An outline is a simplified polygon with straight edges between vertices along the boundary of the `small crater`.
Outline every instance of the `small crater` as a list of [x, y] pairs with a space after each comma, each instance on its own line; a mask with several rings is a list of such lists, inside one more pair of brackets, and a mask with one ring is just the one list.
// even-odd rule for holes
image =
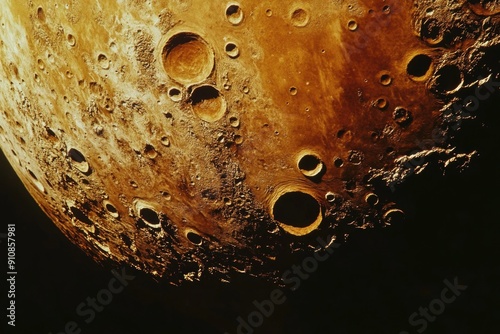
[[115, 102], [112, 98], [108, 97], [106, 97], [102, 103], [103, 106], [106, 111], [111, 113], [112, 112], [114, 111], [115, 107]]
[[378, 195], [377, 195], [373, 193], [370, 193], [365, 196], [365, 202], [369, 205], [373, 207], [379, 204], [379, 199]]
[[119, 218], [119, 214], [117, 208], [109, 201], [105, 200], [104, 202], [103, 200], [103, 205], [106, 210], [111, 216], [115, 218]]
[[168, 90], [168, 95], [170, 99], [174, 102], [179, 102], [182, 100], [183, 96], [182, 97], [182, 92], [179, 88], [175, 87], [173, 87]]
[[304, 154], [299, 158], [297, 166], [303, 175], [309, 178], [316, 178], [321, 176], [324, 172], [325, 166], [319, 157], [315, 154]]
[[392, 78], [389, 72], [385, 71], [383, 71], [379, 73], [379, 83], [384, 86], [389, 86], [392, 82]]
[[229, 122], [231, 126], [231, 127], [235, 128], [239, 128], [240, 124], [240, 120], [237, 117], [233, 116], [229, 118]]
[[242, 136], [241, 135], [237, 135], [234, 137], [234, 141], [236, 145], [240, 145], [242, 144], [244, 140]]
[[102, 69], [107, 70], [110, 68], [110, 62], [108, 58], [105, 54], [99, 54], [97, 58], [99, 65]]
[[174, 118], [173, 119], [173, 114], [170, 112], [165, 112], [164, 114], [166, 119], [171, 123], [172, 123]]
[[43, 71], [45, 68], [45, 64], [42, 59], [38, 59], [37, 64], [38, 64], [38, 68]]
[[337, 138], [345, 142], [349, 142], [352, 140], [353, 136], [352, 132], [349, 130], [342, 129], [337, 132]]
[[405, 219], [405, 214], [402, 210], [398, 209], [390, 209], [383, 215], [383, 219], [387, 224], [391, 225], [403, 223]]
[[167, 201], [171, 201], [172, 197], [172, 195], [167, 191], [161, 191], [160, 193], [163, 198]]
[[386, 98], [382, 97], [381, 97], [374, 101], [372, 105], [376, 108], [380, 110], [385, 110], [387, 109], [389, 104]]
[[47, 127], [46, 128], [45, 127], [46, 131], [46, 132], [50, 139], [52, 140], [56, 140], [58, 139], [56, 134], [55, 133], [51, 128]]
[[163, 136], [161, 139], [161, 141], [162, 145], [166, 147], [170, 147], [171, 143], [171, 142], [168, 136]]
[[42, 7], [38, 7], [37, 12], [37, 17], [40, 21], [45, 22], [46, 18], [45, 12], [44, 11]]
[[74, 47], [76, 44], [76, 39], [73, 34], [68, 34], [67, 37], [67, 42], [69, 46]]
[[358, 25], [356, 21], [354, 20], [349, 20], [347, 24], [347, 26], [348, 30], [352, 31], [356, 31], [358, 29]]
[[72, 148], [68, 151], [67, 155], [71, 160], [72, 166], [78, 170], [82, 173], [86, 175], [88, 175], [92, 172], [90, 166], [86, 160], [84, 155], [79, 151], [76, 149]]
[[241, 24], [244, 18], [244, 14], [242, 9], [241, 8], [238, 4], [230, 4], [226, 9], [226, 17], [229, 22], [233, 25], [237, 25]]
[[355, 191], [357, 188], [357, 184], [355, 180], [353, 179], [345, 182], [345, 187], [346, 191], [351, 192]]
[[199, 233], [198, 233], [193, 230], [187, 230], [186, 233], [186, 238], [192, 243], [197, 246], [202, 245], [203, 240]]
[[334, 159], [334, 166], [338, 168], [340, 168], [344, 166], [344, 162], [343, 159], [342, 159], [338, 157]]
[[289, 91], [290, 95], [295, 96], [297, 95], [298, 91], [299, 90], [295, 87], [293, 86], [291, 87], [290, 87]]
[[154, 147], [153, 145], [148, 144], [145, 146], [144, 153], [149, 159], [150, 159], [154, 160], [158, 155], [158, 153]]
[[231, 42], [230, 42], [225, 45], [225, 51], [228, 56], [233, 59], [238, 57], [240, 53], [238, 46], [235, 43]]
[[291, 14], [291, 20], [292, 24], [296, 27], [304, 27], [308, 25], [310, 20], [310, 18], [309, 14], [306, 10], [301, 8], [296, 8]]
[[421, 36], [428, 44], [433, 45], [437, 45], [443, 41], [443, 35], [440, 23], [437, 19], [433, 18], [426, 18], [422, 23], [421, 32]]
[[329, 192], [325, 194], [325, 199], [328, 203], [333, 204], [337, 201], [337, 196], [336, 194], [332, 192]]
[[348, 161], [351, 163], [355, 165], [360, 165], [364, 159], [364, 155], [362, 152], [354, 150], [352, 150], [349, 152]]
[[347, 130], [342, 129], [338, 131], [337, 134], [337, 139], [338, 137], [340, 139], [344, 137], [347, 132]]
[[412, 113], [405, 108], [401, 107], [397, 107], [394, 111], [393, 116], [394, 121], [401, 126], [406, 126], [410, 125], [413, 120]]

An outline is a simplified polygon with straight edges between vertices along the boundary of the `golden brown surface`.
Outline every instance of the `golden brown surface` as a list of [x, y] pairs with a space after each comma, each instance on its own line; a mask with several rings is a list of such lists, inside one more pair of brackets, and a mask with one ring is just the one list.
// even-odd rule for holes
[[408, 166], [408, 162], [435, 157], [444, 167], [467, 164], [475, 152], [458, 152], [447, 145], [445, 116], [460, 92], [477, 86], [494, 75], [484, 59], [498, 49], [498, 4], [494, 1], [292, 1], [139, 1], [38, 1], [22, 2], [7, 0], [1, 9], [0, 126], [1, 147], [30, 192], [64, 234], [95, 258], [129, 263], [156, 276], [164, 276], [174, 282], [197, 279], [207, 272], [228, 280], [232, 271], [273, 276], [287, 261], [288, 254], [317, 247], [316, 236], [345, 238], [350, 228], [384, 227], [403, 214], [389, 190], [428, 165]]

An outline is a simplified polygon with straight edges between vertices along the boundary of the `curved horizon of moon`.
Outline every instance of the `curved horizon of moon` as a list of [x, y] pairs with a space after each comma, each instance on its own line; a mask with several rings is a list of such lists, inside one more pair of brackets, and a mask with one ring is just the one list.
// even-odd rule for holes
[[22, 2], [6, 0], [0, 18], [0, 147], [35, 200], [68, 238], [96, 260], [127, 264], [176, 284], [186, 280], [199, 280], [206, 274], [228, 281], [236, 272], [276, 279], [293, 254], [318, 250], [317, 237], [333, 236], [341, 242], [354, 230], [390, 226], [405, 217], [393, 190], [431, 164], [452, 168], [465, 167], [478, 152], [455, 150], [448, 140], [461, 116], [454, 107], [472, 90], [499, 79], [498, 64], [491, 61], [500, 44], [499, 6], [497, 1], [397, 1], [393, 0], [319, 1], [188, 1], [60, 2], [55, 0]]

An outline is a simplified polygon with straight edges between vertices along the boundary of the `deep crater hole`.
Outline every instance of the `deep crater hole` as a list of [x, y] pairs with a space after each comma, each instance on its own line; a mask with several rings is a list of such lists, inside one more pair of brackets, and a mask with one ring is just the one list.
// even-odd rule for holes
[[310, 172], [314, 171], [319, 168], [321, 164], [321, 160], [317, 156], [308, 154], [310, 155], [306, 155], [301, 158], [298, 165], [300, 170]]
[[274, 205], [273, 210], [273, 214], [275, 219], [283, 224], [300, 228], [308, 227], [315, 222], [320, 214], [320, 205], [316, 199], [312, 196], [303, 192], [297, 191], [289, 192], [281, 196]]
[[202, 238], [198, 233], [191, 231], [189, 231], [186, 236], [187, 236], [187, 239], [192, 243], [196, 245], [201, 245], [202, 243]]
[[461, 71], [457, 66], [453, 65], [446, 65], [437, 72], [437, 76], [436, 83], [437, 89], [441, 92], [450, 92], [455, 90], [461, 85], [462, 81]]
[[407, 68], [407, 72], [410, 76], [417, 77], [424, 77], [429, 71], [432, 64], [432, 58], [427, 55], [421, 54], [419, 54], [414, 57], [408, 64]]
[[160, 219], [158, 213], [157, 213], [153, 210], [149, 208], [142, 208], [140, 211], [140, 216], [143, 220], [152, 225], [157, 225], [160, 223]]
[[68, 155], [74, 162], [81, 164], [86, 162], [86, 160], [83, 154], [79, 151], [73, 148], [69, 150]]

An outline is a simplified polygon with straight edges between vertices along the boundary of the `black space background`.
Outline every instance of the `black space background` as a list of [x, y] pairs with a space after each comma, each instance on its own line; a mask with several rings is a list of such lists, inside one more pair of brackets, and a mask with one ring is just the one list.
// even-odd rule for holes
[[[401, 225], [382, 230], [360, 231], [343, 246], [294, 292], [284, 289], [287, 299], [254, 333], [292, 334], [399, 333], [404, 330], [415, 334], [417, 328], [409, 325], [408, 316], [439, 296], [444, 287], [443, 280], [456, 278], [469, 287], [454, 303], [447, 305], [445, 312], [429, 325], [425, 333], [483, 333], [500, 333], [500, 216], [499, 160], [500, 136], [500, 100], [490, 99], [479, 116], [488, 126], [482, 127], [479, 122], [466, 123], [458, 142], [460, 146], [478, 148], [481, 154], [467, 171], [450, 173], [443, 177], [439, 171], [432, 170], [413, 178], [400, 189], [398, 196], [407, 213], [407, 221]], [[155, 281], [130, 269], [136, 277], [89, 326], [75, 313], [76, 306], [105, 287], [111, 278], [110, 268], [96, 264], [64, 238], [31, 198], [1, 153], [0, 184], [1, 233], [6, 233], [6, 224], [15, 223], [17, 227], [17, 328], [8, 328], [1, 333], [61, 333], [67, 321], [76, 321], [84, 334], [119, 334], [236, 333], [236, 319], [239, 315], [246, 317], [254, 308], [251, 301], [267, 299], [274, 287], [255, 278], [237, 277], [231, 285], [209, 281], [177, 287]], [[7, 253], [5, 239], [0, 244], [3, 274], [5, 278]], [[6, 296], [7, 291], [2, 284], [1, 296]], [[2, 297], [2, 310], [6, 307], [6, 297]], [[2, 314], [2, 326], [7, 318]]]

